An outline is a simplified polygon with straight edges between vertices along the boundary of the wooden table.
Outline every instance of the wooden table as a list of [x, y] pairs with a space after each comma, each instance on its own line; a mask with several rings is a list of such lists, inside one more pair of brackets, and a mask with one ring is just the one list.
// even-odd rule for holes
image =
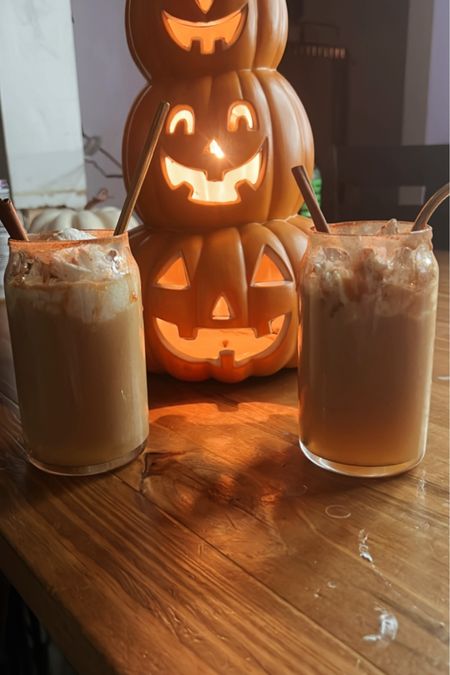
[[47, 627], [81, 675], [125, 674], [258, 673], [282, 674], [305, 673], [380, 673], [429, 675], [448, 672], [448, 358], [448, 261], [441, 256], [442, 276], [428, 454], [422, 465], [407, 474], [390, 480], [356, 480], [335, 476], [317, 468], [303, 458], [297, 447], [296, 377], [293, 371], [235, 386], [181, 384], [163, 376], [150, 378], [151, 438], [149, 453], [122, 470], [96, 479], [63, 479], [47, 475], [27, 465], [22, 446], [5, 320], [1, 322], [0, 568]]

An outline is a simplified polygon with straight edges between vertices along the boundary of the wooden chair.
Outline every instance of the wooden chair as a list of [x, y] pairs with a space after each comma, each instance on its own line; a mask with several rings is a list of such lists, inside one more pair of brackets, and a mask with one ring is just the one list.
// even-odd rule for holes
[[[449, 145], [431, 145], [425, 146], [370, 147], [335, 147], [335, 176], [334, 213], [329, 215], [335, 221], [396, 218], [400, 220], [414, 220], [422, 204], [426, 200], [440, 187], [449, 181]], [[449, 248], [449, 218], [448, 201], [435, 214], [431, 220], [434, 230], [434, 240], [436, 248]]]

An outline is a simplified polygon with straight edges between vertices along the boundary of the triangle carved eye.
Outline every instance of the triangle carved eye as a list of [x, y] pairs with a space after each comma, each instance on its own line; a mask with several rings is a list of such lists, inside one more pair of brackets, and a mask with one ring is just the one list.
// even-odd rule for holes
[[185, 261], [183, 256], [180, 252], [178, 255], [171, 259], [167, 265], [163, 269], [156, 281], [156, 286], [174, 290], [183, 290], [190, 287], [189, 277]]
[[263, 286], [267, 287], [272, 286], [282, 285], [293, 281], [292, 276], [287, 266], [282, 260], [279, 255], [268, 246], [265, 246], [262, 251], [258, 259], [251, 284], [253, 286]]
[[228, 302], [225, 296], [221, 295], [217, 300], [214, 307], [212, 314], [212, 318], [215, 320], [229, 320], [233, 318], [232, 311]]

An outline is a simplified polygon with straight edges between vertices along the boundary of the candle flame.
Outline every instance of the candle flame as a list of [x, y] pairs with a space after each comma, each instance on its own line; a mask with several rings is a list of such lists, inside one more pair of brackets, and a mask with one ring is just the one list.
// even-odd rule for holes
[[209, 150], [211, 154], [215, 155], [218, 159], [224, 159], [225, 155], [225, 154], [220, 146], [216, 140], [212, 140], [212, 141], [209, 146]]
[[214, 1], [215, 0], [196, 0], [197, 5], [199, 6], [203, 13], [208, 13]]

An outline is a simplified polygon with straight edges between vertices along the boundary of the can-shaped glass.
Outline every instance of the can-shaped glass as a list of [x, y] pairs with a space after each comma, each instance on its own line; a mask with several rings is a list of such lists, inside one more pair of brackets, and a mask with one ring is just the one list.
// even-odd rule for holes
[[412, 223], [400, 223], [395, 227], [377, 222], [354, 222], [333, 225], [330, 234], [312, 233], [299, 276], [300, 307], [299, 398], [300, 446], [306, 456], [320, 466], [342, 474], [358, 476], [386, 476], [403, 472], [418, 464], [425, 455], [431, 388], [438, 288], [438, 266], [432, 250], [432, 233], [429, 227], [422, 231], [411, 233]]
[[30, 462], [48, 472], [66, 475], [86, 475], [104, 472], [122, 465], [136, 457], [145, 447], [148, 435], [148, 410], [142, 305], [139, 271], [129, 249], [127, 233], [113, 238], [111, 231], [92, 232], [93, 238], [79, 241], [43, 241], [35, 238], [28, 242], [10, 240], [10, 256], [5, 275], [5, 292], [24, 442]]

